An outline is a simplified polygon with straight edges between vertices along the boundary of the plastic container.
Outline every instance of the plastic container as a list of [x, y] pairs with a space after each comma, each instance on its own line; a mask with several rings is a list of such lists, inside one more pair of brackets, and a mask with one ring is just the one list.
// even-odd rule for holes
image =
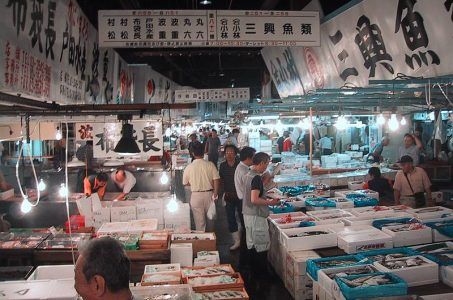
[[307, 272], [313, 280], [318, 281], [318, 271], [324, 269], [329, 269], [339, 267], [345, 267], [352, 266], [368, 264], [366, 262], [367, 260], [355, 255], [347, 255], [345, 256], [327, 257], [325, 258], [311, 259], [307, 261]]
[[74, 265], [52, 265], [48, 266], [38, 266], [28, 278], [27, 281], [44, 280], [68, 279], [74, 279]]

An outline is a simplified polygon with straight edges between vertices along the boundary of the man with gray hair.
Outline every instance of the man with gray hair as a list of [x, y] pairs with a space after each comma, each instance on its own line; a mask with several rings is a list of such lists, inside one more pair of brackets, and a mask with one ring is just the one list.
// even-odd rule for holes
[[108, 299], [129, 300], [134, 299], [129, 288], [130, 266], [130, 262], [121, 244], [117, 241], [109, 237], [94, 239], [90, 241], [81, 250], [80, 256], [78, 257], [75, 268], [75, 289], [84, 300], [97, 300]]

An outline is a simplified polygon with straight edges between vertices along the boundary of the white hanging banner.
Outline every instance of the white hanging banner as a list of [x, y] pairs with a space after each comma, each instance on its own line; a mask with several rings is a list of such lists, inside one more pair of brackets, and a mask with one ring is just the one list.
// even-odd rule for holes
[[306, 11], [247, 11], [225, 10], [99, 10], [98, 15], [99, 44], [103, 47], [111, 47], [115, 48], [126, 47], [248, 47], [277, 46], [320, 46], [320, 36], [319, 13]]
[[[299, 78], [303, 79], [304, 94], [311, 90], [323, 88], [338, 88], [347, 83], [360, 87], [368, 86], [370, 80], [389, 80], [401, 75], [431, 77], [453, 74], [453, 60], [450, 52], [453, 41], [453, 36], [450, 32], [453, 27], [453, 1], [405, 0], [364, 0], [322, 24], [321, 29], [321, 47], [297, 47], [281, 48], [280, 52], [289, 49], [295, 61], [290, 63], [280, 59], [282, 67], [275, 63], [277, 55], [273, 54], [271, 48], [263, 48], [262, 54], [281, 97], [288, 95], [287, 89], [280, 87], [279, 82], [285, 82], [285, 74], [289, 74], [295, 65]], [[273, 60], [276, 67], [273, 73], [269, 67]]]
[[[156, 121], [132, 121], [131, 123], [134, 128], [134, 137], [141, 151], [137, 156], [144, 158], [148, 158], [151, 156], [161, 156], [163, 153], [163, 143], [162, 126], [160, 122]], [[115, 158], [120, 157], [114, 151], [114, 149], [121, 137], [121, 130], [122, 124], [118, 122], [119, 123], [93, 123], [89, 125], [93, 128], [93, 153], [95, 158]]]

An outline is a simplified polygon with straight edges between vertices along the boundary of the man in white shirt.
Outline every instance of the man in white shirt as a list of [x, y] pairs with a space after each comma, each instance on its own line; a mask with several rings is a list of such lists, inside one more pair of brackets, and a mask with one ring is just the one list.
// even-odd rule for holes
[[193, 162], [186, 167], [183, 174], [183, 185], [190, 186], [191, 194], [190, 204], [195, 224], [196, 230], [205, 232], [208, 226], [208, 231], [214, 230], [212, 222], [207, 225], [207, 213], [212, 202], [218, 198], [218, 194], [220, 182], [220, 178], [219, 173], [215, 165], [211, 162], [203, 159], [204, 153], [203, 145], [197, 141], [192, 146], [194, 158]]
[[331, 138], [326, 135], [327, 136], [322, 137], [319, 141], [319, 147], [320, 145], [322, 155], [328, 155], [332, 154], [332, 142]]
[[240, 152], [240, 162], [236, 169], [234, 177], [235, 186], [237, 194], [239, 199], [242, 200], [244, 196], [245, 186], [245, 175], [250, 171], [250, 167], [253, 163], [253, 157], [256, 151], [254, 148], [248, 147], [244, 147]]
[[118, 189], [122, 190], [121, 194], [114, 199], [115, 200], [124, 200], [125, 196], [129, 193], [135, 185], [136, 183], [136, 179], [132, 173], [128, 171], [126, 171], [123, 167], [119, 167], [116, 171], [111, 173], [111, 179], [115, 184]]

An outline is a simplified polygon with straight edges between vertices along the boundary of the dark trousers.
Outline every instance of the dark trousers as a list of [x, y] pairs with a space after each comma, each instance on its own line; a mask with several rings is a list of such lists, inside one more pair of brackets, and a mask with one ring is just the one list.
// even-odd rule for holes
[[323, 149], [322, 151], [322, 155], [331, 155], [332, 154], [332, 150], [330, 149]]
[[230, 200], [226, 201], [226, 206], [225, 206], [228, 224], [229, 231], [232, 233], [238, 231], [238, 225], [236, 219], [236, 211], [237, 211], [241, 224], [242, 228], [244, 229], [245, 227], [242, 212], [242, 200], [237, 199], [235, 200]]
[[217, 155], [209, 155], [208, 153], [208, 160], [212, 162], [215, 166], [217, 169], [218, 167], [218, 162], [219, 156]]
[[253, 275], [257, 278], [266, 278], [269, 276], [268, 267], [268, 262], [267, 257], [268, 251], [258, 252], [254, 248], [250, 250], [248, 250], [248, 254], [249, 262], [251, 269]]

